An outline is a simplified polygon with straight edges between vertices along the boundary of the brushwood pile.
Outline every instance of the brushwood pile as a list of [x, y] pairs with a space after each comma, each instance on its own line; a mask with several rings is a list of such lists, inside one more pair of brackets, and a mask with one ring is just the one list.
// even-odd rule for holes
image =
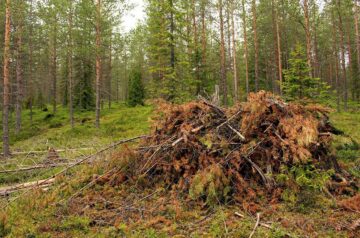
[[332, 134], [338, 131], [330, 124], [328, 116], [329, 110], [319, 105], [302, 105], [294, 103], [286, 103], [279, 97], [264, 91], [249, 94], [247, 102], [228, 108], [223, 108], [203, 99], [182, 105], [165, 105], [158, 111], [153, 133], [142, 141], [134, 153], [135, 158], [130, 165], [132, 169], [125, 172], [120, 176], [127, 180], [135, 180], [143, 186], [150, 186], [161, 185], [173, 193], [180, 194], [188, 198], [197, 198], [212, 202], [230, 200], [237, 201], [254, 200], [258, 197], [264, 197], [277, 200], [285, 186], [277, 182], [276, 176], [294, 167], [308, 165], [316, 171], [325, 171], [332, 170], [342, 179], [346, 178], [331, 151], [330, 146]]

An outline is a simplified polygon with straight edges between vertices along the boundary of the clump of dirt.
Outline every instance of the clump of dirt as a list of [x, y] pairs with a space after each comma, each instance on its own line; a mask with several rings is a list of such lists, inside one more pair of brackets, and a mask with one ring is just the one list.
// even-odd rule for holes
[[[222, 108], [203, 99], [198, 101], [176, 106], [165, 106], [158, 112], [153, 133], [141, 143], [135, 154], [136, 159], [132, 163], [125, 175], [128, 180], [135, 180], [143, 186], [161, 185], [172, 191], [183, 193], [186, 197], [203, 199], [209, 202], [216, 201], [222, 201], [230, 199], [235, 201], [254, 200], [258, 197], [269, 197], [274, 200], [281, 195], [281, 187], [276, 181], [275, 177], [283, 172], [284, 168], [289, 168], [305, 165], [311, 165], [317, 169], [325, 171], [332, 169], [338, 174], [343, 173], [330, 151], [332, 133], [338, 132], [329, 122], [328, 109], [318, 105], [301, 105], [293, 103], [286, 103], [280, 98], [268, 92], [250, 93], [247, 102], [228, 108]], [[340, 176], [345, 179], [345, 175]]]

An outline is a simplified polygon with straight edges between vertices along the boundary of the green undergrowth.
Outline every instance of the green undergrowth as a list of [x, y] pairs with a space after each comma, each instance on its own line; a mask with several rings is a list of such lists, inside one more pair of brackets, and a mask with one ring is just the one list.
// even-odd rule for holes
[[[49, 147], [60, 148], [74, 148], [88, 146], [96, 146], [114, 141], [116, 139], [134, 136], [148, 131], [149, 125], [148, 118], [152, 110], [152, 106], [136, 107], [132, 108], [128, 107], [124, 104], [113, 104], [111, 109], [105, 107], [101, 112], [101, 124], [100, 129], [95, 129], [95, 113], [91, 111], [77, 111], [74, 116], [75, 122], [75, 127], [71, 128], [68, 115], [68, 109], [63, 107], [58, 107], [55, 115], [49, 110], [44, 110], [37, 109], [33, 111], [33, 123], [30, 122], [30, 112], [26, 109], [22, 115], [22, 128], [20, 134], [15, 134], [14, 113], [11, 114], [10, 137], [11, 147], [12, 151], [19, 151], [42, 150]], [[3, 145], [0, 145], [1, 150]]]
[[[100, 214], [104, 208], [101, 204], [81, 204], [76, 210], [68, 204], [70, 198], [90, 182], [94, 177], [103, 175], [111, 168], [120, 168], [127, 169], [128, 162], [126, 159], [116, 160], [116, 151], [103, 155], [104, 162], [76, 167], [57, 179], [54, 187], [48, 192], [35, 191], [21, 197], [0, 213], [0, 237], [139, 237], [143, 238], [174, 237], [249, 237], [256, 222], [256, 215], [245, 212], [244, 206], [238, 205], [201, 206], [193, 201], [169, 201], [167, 192], [162, 188], [158, 194], [152, 195], [154, 191], [150, 189], [142, 191], [134, 187], [102, 185], [97, 184], [83, 191], [76, 196], [81, 198], [98, 194], [111, 196], [112, 201], [123, 202], [123, 196], [130, 196], [130, 202], [139, 201], [136, 205], [148, 210], [153, 210], [154, 216], [149, 216], [124, 219], [110, 225], [95, 215], [91, 216], [81, 210], [93, 206], [92, 211]], [[295, 189], [285, 190], [281, 195], [282, 203], [266, 204], [261, 209], [261, 223], [266, 223], [267, 227], [261, 225], [257, 228], [253, 237], [349, 237], [347, 228], [338, 228], [338, 224], [350, 223], [356, 219], [357, 214], [343, 211], [338, 208], [334, 199], [323, 193], [322, 188], [334, 171], [321, 172], [309, 165], [302, 167], [284, 170], [282, 174], [275, 178], [276, 182]], [[67, 125], [57, 128], [49, 128], [50, 123], [41, 130], [41, 134], [34, 137], [14, 142], [13, 147], [29, 148], [29, 144], [51, 138], [61, 149], [67, 145], [80, 146], [95, 143], [106, 144], [116, 139], [142, 134], [149, 131], [148, 119], [151, 114], [151, 107], [128, 108], [122, 105], [103, 113], [101, 130], [93, 129], [93, 121], [86, 121], [84, 125], [78, 124], [74, 130]], [[332, 147], [342, 165], [355, 176], [359, 176], [359, 168], [360, 114], [335, 113], [330, 116], [333, 124], [345, 133], [335, 137]], [[191, 192], [194, 198], [201, 196], [204, 192], [213, 193], [216, 178], [209, 175], [206, 180], [206, 186], [192, 188]], [[160, 201], [164, 201], [161, 206], [154, 206]], [[243, 217], [237, 216], [235, 212], [242, 213]], [[226, 179], [219, 174], [218, 179]], [[231, 205], [231, 198], [227, 198], [229, 202]], [[83, 115], [90, 116], [90, 112]], [[48, 175], [44, 171], [44, 178]], [[227, 193], [220, 195], [226, 197]]]
[[[111, 109], [105, 107], [102, 111], [100, 129], [95, 129], [94, 113], [90, 111], [78, 112], [75, 113], [75, 128], [70, 127], [68, 115], [68, 110], [62, 107], [58, 107], [55, 116], [50, 111], [37, 109], [33, 111], [33, 123], [30, 124], [29, 110], [25, 110], [22, 115], [23, 121], [21, 132], [15, 136], [13, 121], [11, 119], [11, 151], [15, 152], [18, 151], [24, 152], [35, 151], [46, 151], [50, 148], [59, 149], [76, 149], [57, 153], [61, 158], [69, 162], [73, 160], [93, 153], [115, 141], [148, 133], [150, 124], [149, 120], [152, 110], [152, 106], [132, 107], [128, 107], [124, 104], [113, 104]], [[55, 168], [51, 169], [47, 169], [13, 173], [9, 174], [0, 174], [0, 186], [35, 180], [44, 179], [58, 172], [61, 168]], [[47, 156], [47, 152], [40, 154], [28, 154], [16, 155], [7, 160], [0, 160], [0, 170], [15, 170], [20, 167], [29, 167], [42, 163]]]

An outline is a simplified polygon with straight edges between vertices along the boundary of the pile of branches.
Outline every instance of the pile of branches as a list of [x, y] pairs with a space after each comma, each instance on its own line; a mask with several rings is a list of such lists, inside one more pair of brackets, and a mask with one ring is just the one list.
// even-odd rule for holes
[[237, 201], [241, 201], [263, 195], [273, 195], [281, 193], [280, 188], [276, 182], [275, 176], [283, 172], [284, 167], [288, 168], [309, 164], [324, 171], [332, 169], [341, 174], [341, 170], [330, 150], [331, 136], [336, 131], [329, 122], [327, 109], [317, 105], [309, 105], [305, 106], [293, 103], [287, 104], [278, 97], [268, 92], [263, 91], [249, 95], [247, 102], [228, 108], [222, 108], [209, 102], [204, 99], [178, 106], [163, 106], [157, 114], [154, 131], [152, 135], [143, 140], [135, 154], [136, 159], [130, 164], [131, 170], [126, 171], [126, 178], [147, 186], [158, 184], [167, 187], [172, 191], [180, 192], [190, 197], [201, 197], [207, 200], [221, 200], [230, 198]]

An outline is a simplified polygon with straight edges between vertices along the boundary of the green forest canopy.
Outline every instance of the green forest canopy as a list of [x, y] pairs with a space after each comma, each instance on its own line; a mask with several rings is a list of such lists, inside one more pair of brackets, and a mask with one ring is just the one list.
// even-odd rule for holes
[[[127, 101], [131, 90], [129, 82], [130, 73], [139, 69], [146, 98], [162, 98], [176, 103], [193, 99], [198, 95], [208, 96], [214, 93], [216, 84], [220, 87], [221, 103], [225, 105], [244, 100], [249, 92], [267, 90], [281, 95], [292, 92], [292, 96], [301, 94], [293, 92], [304, 81], [311, 93], [304, 95], [313, 100], [318, 100], [320, 95], [327, 95], [325, 102], [342, 111], [354, 106], [360, 99], [360, 65], [359, 0], [353, 0], [211, 0], [144, 0], [146, 17], [136, 27], [128, 32], [121, 30], [125, 23], [121, 21], [132, 6], [133, 1], [119, 0], [8, 0], [0, 2], [0, 35], [1, 67], [10, 70], [7, 78], [2, 74], [1, 92], [8, 88], [10, 93], [4, 93], [1, 108], [16, 112], [16, 132], [21, 130], [21, 110], [25, 107], [30, 109], [52, 104], [53, 114], [60, 105], [69, 108], [70, 121], [73, 126], [73, 110], [95, 110], [98, 127], [101, 108], [105, 102], [110, 106], [112, 101]], [[6, 43], [6, 12], [9, 16], [9, 50], [5, 55]], [[291, 52], [302, 51], [300, 58]], [[294, 62], [304, 68], [294, 69]], [[8, 129], [4, 128], [4, 136]]]

